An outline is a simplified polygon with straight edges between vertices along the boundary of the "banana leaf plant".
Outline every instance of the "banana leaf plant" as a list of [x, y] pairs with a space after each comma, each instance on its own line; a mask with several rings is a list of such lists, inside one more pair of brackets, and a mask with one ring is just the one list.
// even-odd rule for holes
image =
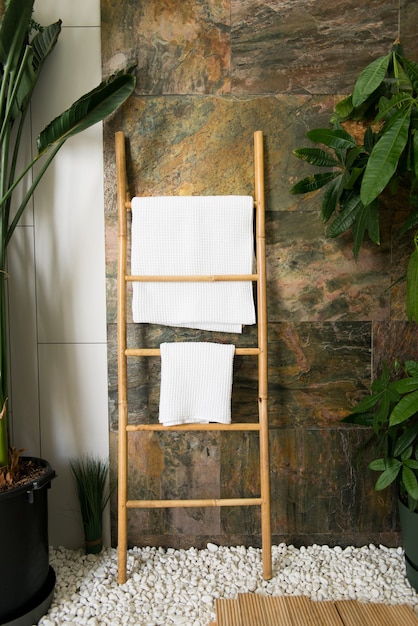
[[385, 363], [382, 373], [371, 385], [371, 394], [353, 408], [351, 413], [343, 421], [373, 428], [373, 433], [365, 447], [373, 445], [376, 456], [369, 464], [369, 469], [381, 472], [375, 484], [375, 491], [381, 491], [394, 483], [398, 485], [400, 497], [411, 510], [418, 510], [418, 362], [411, 360], [401, 364], [395, 361], [390, 370]]
[[[13, 448], [9, 438], [8, 415], [8, 329], [6, 307], [7, 248], [14, 231], [33, 193], [53, 159], [66, 140], [102, 120], [116, 110], [132, 94], [135, 84], [132, 68], [117, 73], [83, 96], [42, 130], [37, 139], [37, 155], [18, 172], [19, 149], [25, 139], [23, 130], [33, 93], [45, 61], [56, 45], [61, 29], [61, 20], [46, 27], [41, 26], [33, 21], [32, 17], [35, 0], [7, 0], [0, 24], [0, 466], [3, 470], [3, 475], [9, 474], [9, 452]], [[21, 181], [29, 181], [24, 195], [12, 209], [13, 193]], [[39, 169], [33, 170], [33, 166], [39, 162]], [[29, 172], [33, 172], [33, 177], [29, 179]]]
[[[364, 239], [368, 236], [375, 244], [380, 244], [380, 227], [381, 209], [379, 203], [379, 196], [387, 190], [395, 194], [399, 188], [407, 189], [409, 196], [409, 213], [401, 228], [401, 234], [411, 230], [411, 252], [406, 273], [407, 285], [407, 300], [406, 304], [408, 319], [418, 321], [418, 239], [415, 232], [418, 227], [418, 64], [404, 57], [397, 40], [389, 54], [377, 58], [362, 71], [354, 85], [353, 92], [337, 104], [330, 120], [330, 128], [320, 128], [309, 131], [305, 136], [316, 146], [297, 149], [292, 152], [296, 157], [312, 165], [326, 170], [316, 172], [296, 183], [291, 189], [292, 194], [305, 194], [326, 187], [321, 206], [322, 218], [325, 223], [331, 221], [327, 236], [336, 237], [351, 229], [354, 241], [353, 250], [356, 259]], [[352, 122], [359, 123], [364, 132], [359, 142], [349, 131]]]

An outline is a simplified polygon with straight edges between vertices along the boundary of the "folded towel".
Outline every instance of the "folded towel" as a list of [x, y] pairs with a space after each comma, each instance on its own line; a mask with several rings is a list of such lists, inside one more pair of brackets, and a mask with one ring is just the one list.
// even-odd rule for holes
[[[253, 199], [249, 196], [182, 196], [170, 197], [132, 198], [132, 240], [131, 275], [200, 275], [251, 274], [253, 270]], [[242, 332], [242, 325], [255, 324], [255, 313], [252, 281], [219, 282], [133, 283], [133, 321], [229, 332]]]
[[202, 342], [177, 342], [160, 344], [161, 356], [161, 376], [159, 421], [167, 426], [176, 424], [217, 422], [229, 424], [231, 420], [231, 402], [233, 370], [234, 345]]

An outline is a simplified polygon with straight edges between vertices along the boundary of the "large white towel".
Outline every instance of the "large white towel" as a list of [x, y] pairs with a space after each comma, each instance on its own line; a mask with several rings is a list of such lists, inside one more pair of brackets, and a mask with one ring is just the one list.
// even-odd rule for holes
[[168, 426], [177, 424], [218, 422], [228, 424], [231, 420], [231, 396], [232, 392], [234, 345], [203, 342], [177, 342], [160, 344], [161, 356], [161, 381], [160, 394], [159, 421]]
[[[132, 240], [131, 275], [200, 275], [251, 274], [253, 270], [254, 249], [253, 242], [253, 199], [249, 196], [197, 196], [161, 197], [136, 197], [132, 199]], [[217, 282], [133, 283], [133, 321], [229, 332], [242, 332], [242, 325], [255, 324], [255, 313], [252, 281], [232, 282]]]

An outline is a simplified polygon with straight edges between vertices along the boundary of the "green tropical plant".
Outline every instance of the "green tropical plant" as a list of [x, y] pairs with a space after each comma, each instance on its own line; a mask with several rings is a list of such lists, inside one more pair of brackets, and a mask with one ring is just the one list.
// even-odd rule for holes
[[[400, 188], [408, 189], [409, 195], [410, 211], [401, 229], [401, 234], [418, 227], [418, 65], [401, 54], [399, 42], [395, 42], [391, 52], [376, 59], [361, 72], [354, 86], [353, 92], [337, 104], [330, 120], [331, 128], [320, 128], [309, 131], [306, 136], [316, 146], [297, 149], [292, 153], [298, 158], [314, 166], [326, 168], [325, 172], [317, 172], [297, 182], [291, 189], [293, 194], [305, 194], [326, 187], [322, 202], [322, 217], [325, 223], [333, 218], [328, 231], [329, 237], [336, 237], [351, 229], [354, 241], [353, 251], [356, 259], [363, 241], [368, 236], [375, 244], [380, 244], [380, 215], [379, 196], [387, 189], [394, 193]], [[418, 240], [415, 233], [411, 246], [411, 253], [406, 274], [407, 282], [407, 319], [418, 321]], [[349, 131], [351, 122], [361, 123], [364, 133], [359, 143]]]
[[[35, 0], [7, 0], [0, 25], [0, 467], [7, 467], [10, 444], [8, 422], [8, 358], [6, 305], [7, 247], [24, 210], [43, 175], [59, 150], [67, 139], [79, 133], [105, 118], [118, 108], [132, 94], [136, 81], [131, 69], [117, 73], [80, 98], [68, 109], [51, 122], [39, 135], [37, 141], [37, 154], [21, 171], [17, 171], [18, 165], [19, 148], [24, 140], [23, 129], [33, 93], [45, 61], [56, 45], [61, 29], [61, 19], [45, 28], [33, 22], [32, 15]], [[13, 193], [22, 180], [28, 181], [27, 190], [17, 206], [12, 208]], [[27, 176], [39, 160], [41, 165], [30, 181]]]
[[80, 459], [70, 459], [70, 465], [77, 489], [83, 523], [86, 553], [100, 553], [103, 543], [102, 529], [103, 515], [104, 510], [110, 497], [110, 491], [108, 483], [109, 471], [109, 467], [108, 462], [98, 457], [88, 455], [84, 458]]
[[390, 370], [385, 363], [381, 375], [375, 379], [371, 386], [372, 393], [352, 409], [352, 413], [343, 419], [344, 422], [373, 427], [373, 434], [365, 446], [372, 444], [376, 453], [376, 458], [370, 462], [369, 469], [381, 472], [374, 486], [378, 492], [397, 482], [400, 495], [411, 510], [418, 510], [418, 361], [409, 360], [402, 364], [395, 361]]

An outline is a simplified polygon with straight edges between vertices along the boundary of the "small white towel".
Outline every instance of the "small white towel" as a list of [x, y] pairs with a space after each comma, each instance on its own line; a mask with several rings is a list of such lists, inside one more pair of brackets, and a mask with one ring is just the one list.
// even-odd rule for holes
[[166, 426], [179, 424], [216, 422], [229, 424], [231, 420], [231, 396], [232, 392], [234, 345], [204, 342], [177, 342], [160, 344], [161, 356], [161, 381], [160, 394], [159, 421]]
[[[131, 275], [198, 275], [251, 274], [253, 270], [254, 249], [253, 240], [253, 198], [249, 196], [193, 196], [161, 197], [136, 197], [132, 199], [132, 240]], [[253, 298], [253, 286], [251, 281], [133, 283], [133, 321], [229, 332], [242, 332], [242, 325], [255, 324], [255, 310]]]

